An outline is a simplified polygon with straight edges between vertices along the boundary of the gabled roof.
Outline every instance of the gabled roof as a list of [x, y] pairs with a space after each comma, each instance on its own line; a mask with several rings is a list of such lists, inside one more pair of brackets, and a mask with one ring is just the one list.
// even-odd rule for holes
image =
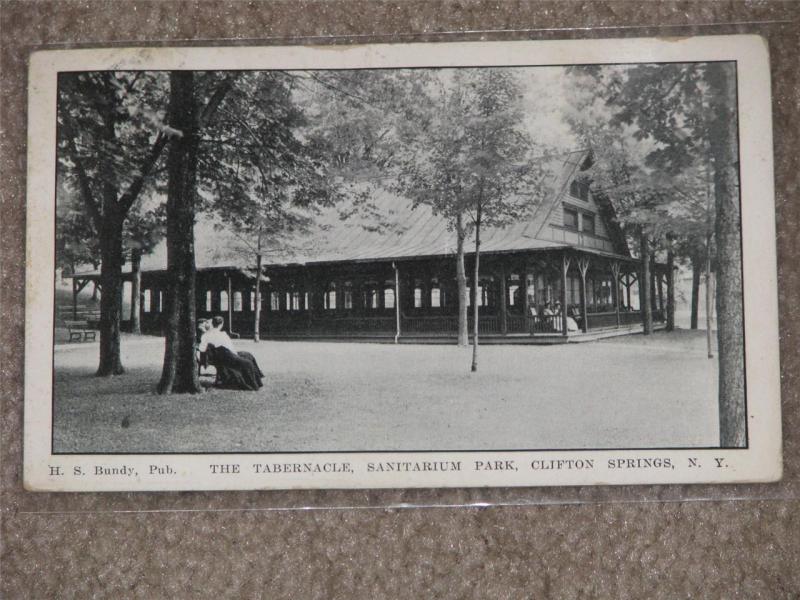
[[[353, 261], [380, 261], [409, 258], [443, 256], [455, 253], [455, 237], [444, 218], [433, 213], [430, 207], [423, 204], [414, 208], [410, 200], [387, 193], [371, 198], [376, 211], [386, 221], [378, 231], [368, 219], [352, 218], [342, 221], [334, 209], [322, 215], [315, 230], [296, 242], [299, 249], [269, 258], [266, 263], [271, 265], [306, 264]], [[546, 184], [548, 189], [543, 202], [531, 206], [531, 213], [527, 218], [502, 228], [488, 227], [483, 229], [481, 235], [481, 251], [487, 253], [547, 249], [565, 247], [569, 244], [546, 239], [542, 234], [552, 212], [559, 204], [576, 172], [587, 167], [590, 156], [589, 150], [577, 150], [549, 157], [546, 167], [550, 174]], [[474, 246], [474, 236], [466, 244], [468, 254]]]

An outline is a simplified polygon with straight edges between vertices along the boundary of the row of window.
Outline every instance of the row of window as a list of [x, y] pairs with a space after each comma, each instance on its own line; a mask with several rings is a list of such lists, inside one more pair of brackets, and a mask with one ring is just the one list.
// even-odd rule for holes
[[[508, 307], [523, 306], [523, 293], [527, 293], [532, 303], [541, 303], [558, 295], [559, 286], [551, 286], [539, 275], [538, 287], [530, 279], [525, 287], [518, 276], [512, 275], [507, 290], [507, 303]], [[310, 306], [308, 293], [295, 290], [286, 292], [272, 291], [268, 295], [270, 311], [297, 312], [307, 310]], [[438, 283], [434, 283], [427, 291], [419, 284], [415, 285], [413, 296], [413, 308], [424, 308], [426, 294], [429, 308], [440, 308], [457, 304], [457, 299], [440, 287]], [[381, 308], [390, 310], [395, 308], [395, 291], [392, 286], [381, 289], [371, 288], [363, 290], [363, 305], [366, 309], [377, 310]], [[612, 301], [611, 281], [607, 279], [596, 280], [589, 278], [587, 282], [587, 304], [591, 307], [610, 305]], [[337, 299], [344, 310], [351, 310], [353, 306], [353, 289], [347, 285], [338, 295], [335, 284], [331, 283], [323, 295], [323, 309], [328, 310], [337, 310]], [[146, 313], [163, 311], [163, 291], [146, 289], [143, 292], [142, 310]], [[571, 274], [567, 279], [567, 299], [570, 304], [580, 304], [579, 279]], [[493, 306], [494, 300], [490, 288], [480, 285], [476, 295], [478, 307]], [[235, 312], [244, 311], [243, 292], [234, 290], [231, 309]], [[229, 297], [227, 291], [219, 291], [219, 312], [229, 311]], [[205, 312], [214, 311], [212, 290], [207, 290], [205, 296]], [[252, 289], [249, 295], [249, 311], [255, 311], [255, 293]], [[469, 285], [467, 291], [467, 304], [471, 307], [472, 295]]]

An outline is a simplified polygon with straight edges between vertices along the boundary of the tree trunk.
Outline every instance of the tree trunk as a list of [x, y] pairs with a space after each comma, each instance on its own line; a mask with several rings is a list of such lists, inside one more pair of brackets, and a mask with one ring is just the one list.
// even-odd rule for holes
[[141, 250], [137, 248], [131, 250], [131, 270], [132, 274], [131, 289], [131, 305], [130, 309], [131, 329], [131, 333], [136, 334], [141, 334], [140, 313], [140, 299], [141, 277]]
[[707, 355], [709, 359], [714, 358], [713, 337], [712, 333], [713, 321], [713, 296], [712, 277], [710, 251], [706, 261], [705, 284], [706, 329], [707, 347]]
[[[260, 291], [262, 260], [262, 255], [257, 252], [256, 269], [256, 279], [254, 305], [254, 341], [259, 342], [260, 338], [261, 302]], [[305, 307], [307, 312], [309, 307]]]
[[642, 267], [641, 276], [639, 280], [640, 308], [642, 313], [643, 335], [650, 335], [653, 330], [653, 315], [651, 293], [651, 279], [650, 266], [651, 260], [649, 235], [643, 230], [640, 236], [640, 258], [642, 262]]
[[667, 255], [667, 287], [666, 316], [666, 331], [673, 331], [675, 327], [675, 300], [674, 277], [674, 250], [670, 239]]
[[714, 63], [707, 66], [707, 77], [712, 91], [713, 134], [710, 138], [711, 154], [714, 166], [714, 178], [716, 254], [716, 299], [719, 376], [720, 440], [722, 447], [742, 447], [746, 445], [746, 428], [743, 327], [742, 266], [741, 258], [740, 205], [738, 182], [737, 116], [735, 111], [736, 81], [730, 63]]
[[457, 255], [456, 274], [458, 293], [458, 346], [465, 347], [468, 345], [468, 319], [467, 296], [467, 287], [465, 263], [465, 234], [463, 224], [463, 216], [459, 214], [457, 220], [456, 232], [457, 234]]
[[166, 336], [163, 368], [158, 390], [160, 394], [179, 393], [194, 393], [202, 391], [196, 366], [195, 353], [196, 349], [195, 320], [196, 315], [194, 239], [193, 235], [197, 161], [198, 111], [194, 95], [194, 74], [190, 71], [173, 71], [170, 75], [170, 92], [169, 121], [171, 127], [182, 133], [171, 141], [167, 161], [168, 182], [167, 197], [167, 258], [169, 277], [165, 329]]
[[100, 240], [101, 250], [101, 270], [100, 279], [102, 290], [100, 301], [100, 334], [99, 365], [96, 372], [97, 376], [121, 375], [124, 371], [121, 361], [120, 330], [122, 299], [123, 228], [122, 219], [117, 216], [113, 209], [113, 205], [109, 202], [106, 206], [107, 211], [103, 220], [103, 229]]
[[691, 256], [692, 276], [691, 309], [690, 326], [692, 330], [698, 330], [699, 298], [701, 276], [702, 263], [700, 258], [696, 252], [693, 252]]
[[479, 202], [477, 209], [477, 214], [475, 226], [475, 260], [474, 265], [473, 288], [474, 329], [473, 336], [473, 348], [471, 369], [472, 373], [477, 371], [478, 362], [479, 325], [479, 306], [478, 297], [479, 275], [480, 242], [481, 206]]

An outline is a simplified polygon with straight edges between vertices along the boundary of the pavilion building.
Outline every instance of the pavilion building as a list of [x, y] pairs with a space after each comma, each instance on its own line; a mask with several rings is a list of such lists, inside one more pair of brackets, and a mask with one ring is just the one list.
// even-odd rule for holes
[[[468, 240], [466, 258], [470, 334], [474, 327], [472, 302], [478, 302], [479, 332], [485, 342], [514, 343], [552, 343], [587, 340], [641, 331], [642, 262], [632, 256], [609, 198], [592, 193], [585, 173], [591, 165], [592, 152], [580, 149], [555, 158], [546, 198], [532, 209], [529, 217], [502, 228], [487, 228], [482, 232], [479, 285], [473, 291], [474, 244]], [[448, 342], [457, 337], [458, 297], [456, 278], [455, 234], [425, 205], [414, 207], [404, 199], [389, 194], [374, 200], [374, 209], [385, 222], [378, 227], [332, 217], [320, 227], [305, 249], [265, 259], [260, 283], [261, 307], [260, 337], [277, 339], [344, 339], [404, 342]], [[254, 268], [210, 265], [197, 268], [197, 318], [223, 315], [230, 330], [244, 337], [253, 336], [256, 280]], [[168, 273], [163, 269], [151, 269], [141, 272], [140, 324], [144, 333], [161, 334]], [[652, 263], [648, 282], [655, 323], [664, 323], [666, 286], [671, 284], [665, 265]], [[98, 278], [98, 273], [73, 276], [76, 287]], [[552, 315], [557, 303], [565, 309]]]

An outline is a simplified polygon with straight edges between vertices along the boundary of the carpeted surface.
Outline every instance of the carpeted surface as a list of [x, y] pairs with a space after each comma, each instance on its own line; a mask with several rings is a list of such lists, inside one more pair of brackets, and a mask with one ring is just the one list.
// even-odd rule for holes
[[[468, 598], [796, 598], [800, 596], [800, 498], [797, 340], [800, 335], [797, 231], [800, 224], [798, 170], [800, 85], [798, 71], [800, 5], [774, 2], [599, 2], [595, 3], [455, 2], [77, 2], [5, 2], [0, 5], [2, 68], [0, 115], [2, 119], [0, 273], [0, 326], [2, 539], [0, 595], [5, 598]], [[228, 38], [278, 40], [291, 36], [358, 35], [360, 41], [379, 40], [386, 34], [424, 33], [424, 39], [452, 39], [439, 31], [516, 30], [515, 34], [486, 33], [489, 39], [758, 32], [768, 37], [772, 55], [781, 300], [785, 481], [777, 486], [634, 488], [567, 490], [494, 490], [152, 494], [25, 494], [21, 489], [22, 360], [24, 280], [26, 66], [29, 51], [44, 44]], [[492, 502], [550, 502], [545, 506], [383, 509], [384, 504], [417, 503], [442, 505]], [[373, 507], [322, 511], [277, 510], [273, 508], [323, 505]], [[725, 501], [699, 501], [722, 496]], [[698, 501], [675, 502], [684, 496]]]

